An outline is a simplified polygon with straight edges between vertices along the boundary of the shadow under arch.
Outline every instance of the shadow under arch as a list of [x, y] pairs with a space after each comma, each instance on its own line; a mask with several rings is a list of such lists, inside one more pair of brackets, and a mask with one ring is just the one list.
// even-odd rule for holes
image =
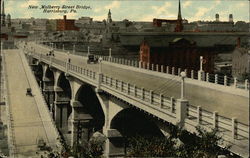
[[38, 84], [42, 89], [43, 87], [43, 83], [42, 85], [43, 79], [43, 67], [41, 63], [39, 63], [35, 69], [34, 74], [36, 78], [36, 80]]
[[44, 87], [44, 92], [43, 90], [45, 100], [48, 106], [49, 110], [51, 110], [53, 115], [53, 119], [54, 117], [54, 110], [53, 106], [55, 98], [55, 93], [54, 88], [55, 80], [54, 73], [48, 66], [45, 72]]
[[77, 109], [80, 114], [82, 114], [83, 117], [86, 116], [86, 114], [91, 116], [91, 119], [89, 123], [88, 128], [89, 134], [88, 132], [88, 137], [97, 131], [102, 131], [102, 129], [104, 125], [105, 120], [105, 116], [101, 105], [92, 86], [87, 84], [83, 84], [78, 90], [75, 97], [75, 100], [80, 102], [82, 106]]
[[145, 136], [147, 137], [150, 136], [165, 137], [159, 128], [151, 118], [146, 114], [144, 112], [134, 108], [128, 108], [121, 111], [112, 119], [111, 124], [111, 129], [115, 129], [119, 131], [123, 137], [125, 137], [124, 136], [128, 138], [138, 136], [136, 135]]
[[[70, 104], [70, 103], [72, 96], [72, 92], [70, 83], [68, 79], [66, 78], [65, 73], [62, 72], [59, 77], [58, 80], [57, 85], [60, 89], [61, 87], [61, 91], [56, 92], [57, 94], [57, 102], [60, 102], [60, 105], [56, 105], [58, 106], [57, 108], [61, 111], [59, 112], [60, 118], [59, 127], [63, 129], [63, 134], [64, 132], [68, 133], [68, 130], [71, 130], [68, 127], [68, 123], [70, 120], [69, 118], [72, 112], [72, 108]], [[66, 114], [66, 118], [65, 116]]]

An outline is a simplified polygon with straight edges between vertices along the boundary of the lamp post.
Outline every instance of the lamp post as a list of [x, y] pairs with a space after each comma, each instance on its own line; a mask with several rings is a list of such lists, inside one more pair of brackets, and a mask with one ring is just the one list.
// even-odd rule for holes
[[203, 56], [200, 56], [200, 71], [203, 71]]
[[184, 94], [185, 88], [184, 78], [186, 77], [186, 72], [183, 71], [180, 73], [181, 77], [181, 81], [182, 79], [181, 84], [181, 100], [185, 99], [184, 98]]
[[75, 43], [73, 46], [73, 54], [75, 54]]
[[102, 60], [103, 60], [100, 56], [99, 61], [99, 72], [101, 75], [102, 71]]
[[87, 48], [87, 54], [88, 56], [90, 52], [89, 51], [89, 45]]
[[200, 56], [200, 70], [198, 72], [198, 80], [202, 81], [205, 80], [205, 74], [203, 70], [203, 63], [204, 61], [203, 56]]
[[111, 48], [109, 48], [109, 60], [110, 62], [112, 57], [111, 54]]

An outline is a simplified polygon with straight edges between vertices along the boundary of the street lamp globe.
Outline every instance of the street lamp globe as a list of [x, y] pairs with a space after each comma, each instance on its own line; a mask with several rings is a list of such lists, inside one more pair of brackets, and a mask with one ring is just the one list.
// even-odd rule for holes
[[186, 72], [182, 71], [180, 74], [181, 77], [184, 78], [186, 77]]

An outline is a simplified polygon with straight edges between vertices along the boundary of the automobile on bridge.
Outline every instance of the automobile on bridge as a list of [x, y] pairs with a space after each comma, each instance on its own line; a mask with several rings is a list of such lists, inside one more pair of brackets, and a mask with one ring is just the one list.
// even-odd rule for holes
[[98, 62], [98, 58], [93, 55], [88, 55], [87, 64], [92, 64], [90, 63], [96, 64]]

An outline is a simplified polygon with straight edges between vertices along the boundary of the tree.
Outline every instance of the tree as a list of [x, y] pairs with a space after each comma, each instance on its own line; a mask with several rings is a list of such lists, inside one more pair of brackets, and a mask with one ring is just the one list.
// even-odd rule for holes
[[[196, 127], [196, 133], [190, 133], [184, 130], [179, 126], [170, 126], [170, 136], [165, 138], [155, 137], [147, 137], [139, 136], [133, 137], [129, 139], [129, 152], [128, 156], [143, 157], [172, 157], [170, 156], [176, 157], [191, 158], [189, 157], [196, 158], [215, 158], [221, 154], [231, 157], [228, 150], [231, 146], [227, 146], [224, 148], [219, 147], [219, 144], [223, 142], [222, 138], [219, 134], [219, 131], [216, 129], [212, 129], [211, 131], [207, 131], [199, 126]], [[177, 144], [177, 138], [184, 142], [180, 145]]]

